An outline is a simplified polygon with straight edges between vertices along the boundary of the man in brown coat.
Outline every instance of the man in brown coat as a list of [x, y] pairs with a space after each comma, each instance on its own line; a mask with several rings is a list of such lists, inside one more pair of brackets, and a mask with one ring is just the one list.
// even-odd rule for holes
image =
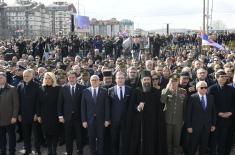
[[8, 133], [9, 147], [9, 151], [10, 155], [15, 155], [16, 139], [15, 128], [15, 124], [17, 120], [17, 118], [19, 107], [19, 101], [18, 94], [16, 88], [10, 85], [6, 82], [6, 75], [4, 72], [0, 72], [0, 151], [1, 151], [0, 155], [6, 155], [6, 146], [7, 142], [6, 133]]

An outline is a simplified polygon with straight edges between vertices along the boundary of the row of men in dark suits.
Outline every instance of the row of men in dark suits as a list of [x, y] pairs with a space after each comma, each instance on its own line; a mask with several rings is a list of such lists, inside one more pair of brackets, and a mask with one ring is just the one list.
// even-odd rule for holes
[[[87, 88], [77, 83], [77, 76], [75, 72], [71, 71], [67, 73], [68, 83], [60, 88], [57, 107], [58, 115], [58, 121], [65, 124], [65, 133], [66, 151], [68, 155], [73, 154], [73, 139], [75, 138], [77, 146], [77, 153], [82, 155], [82, 127], [87, 128], [88, 132], [89, 142], [92, 154], [103, 154], [104, 142], [104, 128], [110, 126], [110, 122], [112, 122], [112, 150], [113, 154], [118, 154], [118, 152], [123, 150], [124, 144], [122, 124], [128, 106], [129, 98], [131, 95], [131, 88], [125, 85], [125, 74], [121, 72], [116, 73], [116, 81], [117, 85], [109, 89], [108, 91], [100, 86], [99, 76], [93, 75], [90, 79], [91, 87]], [[18, 120], [22, 123], [24, 140], [25, 154], [26, 155], [30, 154], [32, 150], [31, 141], [31, 134], [34, 133], [35, 149], [35, 153], [40, 155], [40, 145], [39, 140], [40, 136], [38, 133], [39, 127], [37, 115], [37, 106], [39, 98], [39, 85], [33, 81], [34, 73], [32, 69], [28, 69], [23, 72], [23, 81], [17, 87], [17, 89], [7, 84], [5, 72], [0, 74], [0, 78], [6, 79], [0, 84], [3, 90], [1, 88], [1, 93], [0, 127], [1, 135], [0, 139], [1, 145], [0, 144], [1, 155], [6, 155], [6, 142], [1, 140], [3, 140], [7, 131], [9, 134], [9, 150], [11, 155], [15, 154], [15, 148], [16, 144], [15, 139], [15, 127], [14, 123]], [[119, 150], [119, 143], [121, 144], [121, 150]], [[11, 88], [9, 93], [8, 92], [8, 87]], [[7, 105], [3, 105], [4, 102]]]

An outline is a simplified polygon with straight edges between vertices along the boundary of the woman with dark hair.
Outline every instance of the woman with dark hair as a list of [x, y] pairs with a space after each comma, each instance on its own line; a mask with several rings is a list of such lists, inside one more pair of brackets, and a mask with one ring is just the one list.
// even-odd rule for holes
[[39, 94], [39, 100], [37, 108], [37, 112], [38, 118], [39, 123], [42, 123], [42, 127], [46, 138], [46, 140], [48, 147], [48, 155], [57, 155], [56, 150], [58, 138], [59, 130], [59, 123], [57, 113], [57, 106], [59, 90], [60, 87], [57, 84], [55, 74], [51, 72], [46, 72], [44, 75], [43, 83]]

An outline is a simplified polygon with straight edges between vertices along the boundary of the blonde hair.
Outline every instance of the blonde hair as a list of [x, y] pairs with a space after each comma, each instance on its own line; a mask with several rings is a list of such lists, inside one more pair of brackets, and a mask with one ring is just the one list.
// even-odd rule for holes
[[44, 75], [42, 86], [46, 86], [45, 78], [47, 75], [50, 76], [53, 81], [52, 87], [54, 87], [58, 86], [55, 74], [52, 72], [46, 72]]

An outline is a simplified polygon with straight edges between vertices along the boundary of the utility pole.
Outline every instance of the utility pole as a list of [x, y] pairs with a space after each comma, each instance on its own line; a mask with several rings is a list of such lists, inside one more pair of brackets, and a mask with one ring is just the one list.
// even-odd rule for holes
[[79, 16], [80, 12], [79, 6], [80, 8], [79, 0], [78, 1], [78, 8], [77, 13]]
[[205, 16], [206, 18], [205, 11], [205, 7], [206, 3], [205, 0], [203, 0], [203, 33], [206, 33], [205, 28]]
[[209, 31], [208, 32], [209, 29], [209, 20], [210, 16], [209, 7], [210, 4], [209, 3], [210, 0], [207, 0], [207, 8], [206, 21], [206, 32], [208, 35]]
[[211, 6], [211, 10], [210, 21], [210, 29], [212, 30], [213, 29], [212, 26], [213, 12], [213, 10], [214, 0], [212, 0]]
[[169, 35], [169, 23], [167, 23], [166, 27], [167, 25], [167, 35]]

